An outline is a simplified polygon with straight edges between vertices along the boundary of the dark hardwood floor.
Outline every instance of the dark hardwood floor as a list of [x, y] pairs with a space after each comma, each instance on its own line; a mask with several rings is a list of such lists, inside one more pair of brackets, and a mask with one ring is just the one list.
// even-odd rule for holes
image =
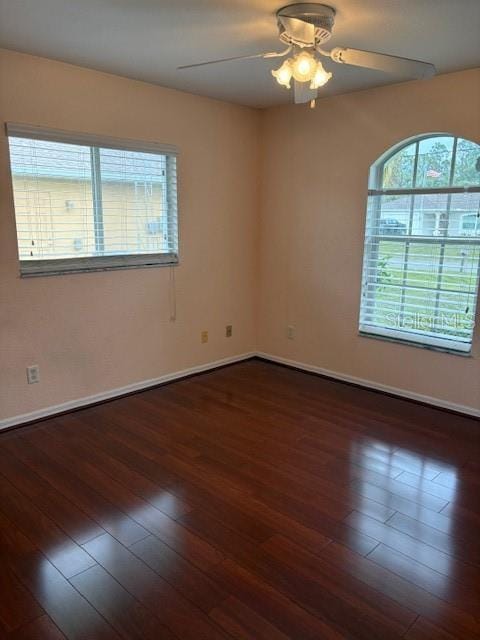
[[0, 434], [0, 635], [10, 640], [201, 639], [309, 640], [350, 638], [365, 640], [425, 640], [480, 639], [480, 422], [263, 362], [252, 360], [32, 425]]

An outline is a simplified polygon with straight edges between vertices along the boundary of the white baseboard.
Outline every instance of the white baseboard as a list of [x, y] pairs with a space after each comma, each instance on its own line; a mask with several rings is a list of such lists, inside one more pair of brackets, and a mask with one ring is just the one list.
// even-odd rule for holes
[[480, 417], [480, 409], [417, 393], [407, 390], [382, 384], [377, 382], [353, 376], [322, 368], [315, 365], [307, 364], [267, 353], [257, 352], [256, 356], [273, 362], [294, 367], [302, 370], [319, 374], [333, 379], [351, 383], [367, 388], [385, 392], [399, 397], [413, 400], [437, 407], [454, 411], [465, 414], [469, 416]]
[[159, 377], [140, 381], [135, 383], [96, 394], [76, 399], [23, 414], [14, 416], [0, 420], [0, 430], [14, 426], [31, 422], [50, 416], [97, 403], [134, 392], [144, 390], [157, 385], [185, 377], [194, 374], [206, 371], [254, 357], [256, 353], [250, 352], [199, 365], [186, 369], [163, 375]]
[[471, 416], [480, 417], [480, 409], [455, 403], [391, 386], [326, 369], [317, 366], [296, 361], [263, 352], [250, 352], [207, 363], [171, 373], [155, 378], [140, 381], [135, 383], [96, 394], [76, 399], [23, 414], [0, 420], [0, 430], [30, 422], [107, 400], [134, 392], [144, 390], [171, 381], [226, 365], [245, 360], [256, 356], [274, 362], [291, 366], [306, 371], [319, 374], [337, 380], [352, 383], [366, 388], [385, 392], [403, 398], [414, 400], [437, 407], [451, 410]]

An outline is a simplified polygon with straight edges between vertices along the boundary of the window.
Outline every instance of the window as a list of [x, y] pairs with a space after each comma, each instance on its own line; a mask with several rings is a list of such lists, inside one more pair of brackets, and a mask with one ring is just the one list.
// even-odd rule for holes
[[360, 333], [458, 353], [468, 353], [471, 349], [480, 270], [480, 146], [467, 140], [447, 135], [436, 134], [405, 141], [383, 156], [371, 167], [369, 185], [360, 313]]
[[21, 275], [27, 276], [84, 271], [165, 265], [178, 263], [176, 171], [176, 149], [170, 146], [119, 140], [41, 129], [24, 125], [7, 125]]

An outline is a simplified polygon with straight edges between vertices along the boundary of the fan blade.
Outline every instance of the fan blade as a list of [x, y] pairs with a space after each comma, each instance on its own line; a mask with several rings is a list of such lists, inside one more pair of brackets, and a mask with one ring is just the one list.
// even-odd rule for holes
[[316, 99], [318, 94], [318, 89], [310, 89], [310, 85], [309, 82], [299, 82], [294, 79], [294, 100], [295, 104], [300, 104], [309, 102]]
[[436, 74], [436, 70], [433, 64], [401, 57], [354, 49], [337, 47], [330, 52], [330, 56], [335, 62], [393, 73], [400, 74], [417, 79], [429, 78]]
[[300, 19], [281, 15], [279, 15], [278, 20], [280, 21], [289, 37], [296, 42], [300, 42], [306, 45], [313, 45], [315, 40], [315, 28], [313, 24]]
[[237, 56], [221, 59], [214, 60], [205, 62], [183, 65], [176, 68], [179, 70], [193, 68], [203, 66], [225, 62], [248, 59], [263, 58], [269, 58], [282, 57], [286, 55], [291, 51], [292, 47], [288, 46], [284, 51], [278, 52], [269, 52], [249, 55], [243, 56]]

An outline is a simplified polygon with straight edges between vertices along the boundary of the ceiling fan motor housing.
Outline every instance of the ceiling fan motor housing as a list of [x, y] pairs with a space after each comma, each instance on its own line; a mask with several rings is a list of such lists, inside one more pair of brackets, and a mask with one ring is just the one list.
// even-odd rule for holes
[[[279, 36], [282, 41], [288, 44], [293, 44], [301, 47], [312, 46], [325, 42], [331, 38], [335, 17], [335, 10], [331, 7], [327, 5], [315, 3], [300, 3], [298, 4], [288, 5], [282, 8], [277, 12], [277, 16], [279, 31]], [[288, 27], [287, 20], [284, 24], [282, 17], [289, 18], [293, 18], [314, 25], [314, 42], [307, 43], [303, 40], [296, 39], [296, 34], [291, 32]]]

